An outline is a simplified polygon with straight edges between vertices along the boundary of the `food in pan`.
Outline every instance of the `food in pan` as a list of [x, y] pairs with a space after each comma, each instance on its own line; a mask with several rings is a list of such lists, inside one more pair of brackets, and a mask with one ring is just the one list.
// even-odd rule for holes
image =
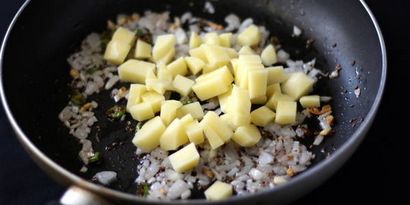
[[[134, 143], [139, 164], [129, 164], [137, 167], [138, 177], [134, 180], [142, 189], [138, 194], [151, 199], [171, 200], [192, 198], [193, 189], [199, 191], [201, 196], [209, 200], [220, 200], [236, 195], [248, 194], [275, 187], [287, 182], [292, 177], [308, 168], [315, 156], [309, 150], [311, 146], [319, 145], [325, 137], [331, 134], [333, 122], [332, 109], [328, 103], [331, 98], [315, 93], [315, 83], [327, 75], [315, 67], [315, 58], [308, 62], [293, 60], [264, 26], [259, 25], [250, 18], [242, 20], [233, 13], [226, 16], [224, 25], [194, 16], [188, 12], [180, 16], [170, 16], [169, 12], [157, 13], [148, 11], [143, 14], [119, 15], [115, 23], [109, 20], [105, 33], [91, 33], [82, 43], [80, 49], [68, 58], [71, 69], [69, 73], [72, 78], [70, 100], [58, 117], [68, 127], [70, 132], [83, 145], [79, 155], [84, 164], [83, 173], [97, 161], [102, 160], [100, 152], [95, 151], [89, 137], [102, 116], [114, 121], [125, 121], [136, 128], [128, 130], [136, 134], [127, 143]], [[96, 115], [100, 97], [108, 91], [116, 105], [105, 111], [104, 115]], [[108, 186], [118, 174], [105, 170], [94, 177], [99, 183]], [[314, 122], [321, 129], [315, 130], [307, 121]], [[312, 143], [308, 145], [305, 139], [311, 139]]]

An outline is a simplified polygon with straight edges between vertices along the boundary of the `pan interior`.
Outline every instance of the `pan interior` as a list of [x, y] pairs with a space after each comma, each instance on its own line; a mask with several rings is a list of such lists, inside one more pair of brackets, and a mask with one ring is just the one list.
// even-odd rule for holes
[[[79, 172], [82, 165], [77, 156], [80, 146], [76, 139], [68, 134], [67, 130], [57, 117], [68, 101], [69, 66], [66, 60], [70, 53], [74, 52], [86, 35], [94, 31], [104, 31], [107, 19], [115, 19], [116, 14], [123, 13], [142, 12], [147, 9], [155, 11], [171, 11], [171, 14], [180, 15], [186, 11], [222, 23], [225, 16], [232, 12], [243, 18], [251, 17], [259, 24], [266, 25], [274, 36], [279, 38], [285, 50], [289, 51], [293, 59], [310, 60], [316, 56], [319, 67], [327, 72], [333, 71], [338, 63], [342, 66], [341, 75], [333, 80], [322, 80], [317, 87], [317, 93], [333, 96], [332, 106], [336, 120], [335, 133], [321, 145], [312, 149], [317, 157], [314, 164], [324, 159], [346, 141], [354, 133], [360, 122], [368, 113], [377, 93], [381, 77], [382, 59], [379, 41], [371, 21], [361, 7], [359, 1], [341, 1], [336, 3], [324, 0], [290, 1], [286, 0], [258, 1], [234, 0], [212, 1], [216, 9], [216, 14], [208, 14], [203, 12], [204, 1], [193, 1], [181, 0], [177, 2], [170, 0], [135, 1], [131, 0], [83, 0], [62, 1], [44, 0], [30, 2], [19, 18], [10, 34], [4, 53], [2, 77], [7, 101], [14, 116], [20, 126], [34, 144], [49, 157], [68, 170], [88, 179], [98, 171], [111, 170], [119, 172], [119, 181], [113, 188], [127, 192], [135, 192], [134, 180], [137, 174], [136, 167], [138, 163], [134, 156], [135, 147], [130, 143], [133, 135], [125, 131], [125, 123], [113, 123], [102, 120], [97, 124], [102, 128], [98, 135], [100, 142], [96, 142], [95, 130], [90, 136], [96, 150], [102, 152], [105, 160], [102, 164], [92, 167], [85, 175]], [[299, 38], [291, 38], [292, 30], [294, 24], [303, 29], [303, 35]], [[108, 95], [102, 95], [107, 96], [107, 100], [99, 106], [100, 114], [114, 103], [108, 99]], [[357, 99], [354, 92], [358, 87], [362, 92]], [[119, 144], [109, 151], [103, 151], [114, 143]], [[306, 45], [307, 40], [313, 40], [313, 44], [307, 49]]]

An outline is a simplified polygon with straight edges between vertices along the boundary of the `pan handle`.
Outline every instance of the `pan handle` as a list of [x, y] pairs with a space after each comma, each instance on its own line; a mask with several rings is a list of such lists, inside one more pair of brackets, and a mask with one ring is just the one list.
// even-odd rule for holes
[[111, 204], [99, 196], [91, 192], [76, 186], [70, 186], [66, 191], [60, 199], [60, 203], [63, 205], [109, 205]]

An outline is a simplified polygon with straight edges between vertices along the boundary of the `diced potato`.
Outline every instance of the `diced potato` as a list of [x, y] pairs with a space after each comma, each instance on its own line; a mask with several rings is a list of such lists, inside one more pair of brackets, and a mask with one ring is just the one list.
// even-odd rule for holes
[[135, 58], [142, 59], [146, 59], [151, 58], [152, 48], [152, 46], [144, 41], [139, 39], [137, 41], [135, 52]]
[[165, 81], [153, 78], [147, 78], [145, 82], [147, 90], [150, 91], [154, 91], [158, 93], [163, 95], [169, 86], [167, 81]]
[[[239, 60], [243, 63], [247, 63], [262, 64], [262, 60], [260, 56], [258, 55], [252, 54], [254, 55], [241, 55], [239, 56]], [[263, 65], [262, 66], [263, 68]]]
[[313, 107], [320, 107], [320, 96], [318, 95], [311, 95], [309, 96], [305, 96], [301, 97], [299, 101], [302, 106], [302, 107], [306, 108]]
[[232, 33], [222, 33], [224, 34], [220, 34], [219, 37], [219, 41], [221, 46], [226, 47], [231, 47], [232, 37]]
[[232, 74], [227, 66], [224, 66], [220, 68], [213, 71], [209, 73], [204, 74], [196, 78], [196, 82], [200, 82], [215, 78], [221, 79], [224, 84], [227, 85], [231, 85], [231, 84], [233, 81], [234, 80]]
[[214, 150], [218, 148], [224, 144], [224, 141], [219, 137], [217, 133], [212, 127], [208, 126], [203, 128], [204, 130], [205, 137], [206, 137], [210, 145], [212, 150]]
[[156, 113], [160, 111], [162, 103], [165, 101], [165, 97], [163, 95], [158, 93], [154, 91], [147, 91], [149, 92], [145, 92], [141, 97], [143, 100], [143, 102], [145, 102], [151, 105], [152, 107], [153, 112]]
[[201, 126], [202, 124], [203, 128], [210, 127], [216, 132], [219, 137], [220, 138], [225, 142], [229, 141], [233, 134], [231, 127], [222, 120], [219, 117], [216, 113], [212, 111], [208, 111], [201, 122]]
[[297, 108], [297, 104], [296, 102], [282, 101], [278, 101], [277, 106], [276, 112], [275, 123], [283, 125], [286, 124], [291, 124], [295, 122], [296, 120]]
[[135, 39], [135, 33], [131, 31], [126, 28], [122, 27], [120, 27], [115, 31], [111, 40], [124, 42], [125, 43], [131, 46], [134, 43]]
[[231, 59], [236, 58], [238, 58], [238, 52], [233, 48], [223, 47], [225, 51]]
[[188, 78], [184, 77], [180, 75], [177, 75], [174, 80], [172, 84], [176, 92], [177, 92], [182, 96], [187, 96], [191, 91], [192, 86], [196, 83], [192, 80]]
[[282, 84], [282, 92], [296, 99], [298, 99], [302, 96], [307, 94], [312, 91], [314, 82], [315, 81], [305, 74], [301, 72], [299, 72], [291, 74], [287, 81]]
[[212, 67], [216, 68], [221, 67], [228, 64], [230, 62], [230, 58], [226, 51], [221, 47], [220, 46], [203, 44], [201, 47], [203, 50], [207, 60], [208, 64]]
[[159, 63], [167, 64], [172, 61], [175, 55], [176, 50], [174, 49], [176, 48], [171, 48], [166, 55], [159, 59], [155, 60], [154, 61], [154, 62]]
[[219, 181], [217, 181], [209, 187], [204, 193], [207, 200], [219, 200], [226, 199], [232, 196], [233, 189], [231, 184], [224, 183]]
[[258, 27], [254, 25], [251, 25], [248, 27], [238, 35], [237, 40], [238, 43], [243, 46], [253, 46], [258, 44], [260, 40], [260, 34], [259, 29]]
[[265, 69], [261, 62], [260, 56], [256, 55], [242, 55], [240, 56], [239, 57], [239, 61], [237, 67], [235, 78], [235, 83], [241, 87], [241, 88], [248, 89], [248, 72], [252, 70], [261, 70]]
[[231, 118], [232, 119], [229, 114], [224, 114], [220, 116], [220, 119], [226, 123], [231, 129], [235, 129], [235, 127], [232, 123], [232, 122]]
[[247, 90], [237, 87], [239, 86], [234, 86], [232, 92], [231, 96], [229, 99], [229, 110], [228, 114], [230, 114], [232, 122], [232, 124], [236, 127], [237, 127], [249, 124], [250, 120], [251, 101]]
[[229, 102], [229, 98], [232, 92], [232, 85], [229, 90], [225, 93], [221, 95], [218, 96], [218, 99], [220, 107], [222, 111], [222, 112], [227, 113], [228, 111], [229, 105], [228, 107]]
[[265, 66], [270, 66], [276, 63], [277, 63], [277, 58], [276, 51], [272, 44], [270, 44], [262, 51], [261, 55], [262, 61]]
[[239, 51], [239, 55], [254, 55], [255, 53], [253, 49], [248, 46], [243, 46]]
[[167, 100], [161, 105], [161, 109], [160, 116], [163, 122], [167, 125], [173, 121], [176, 117], [177, 110], [181, 107], [182, 107], [182, 103], [180, 101], [172, 100]]
[[261, 97], [262, 97], [266, 96], [266, 92], [268, 77], [268, 71], [264, 69], [262, 70], [252, 70], [248, 71], [248, 89], [251, 100]]
[[262, 95], [264, 96], [261, 96], [251, 99], [251, 103], [254, 104], [260, 105], [265, 104], [266, 104], [267, 99], [268, 99], [266, 95]]
[[136, 60], [131, 59], [126, 62], [120, 66], [118, 67], [118, 71], [119, 77], [122, 81], [126, 82], [139, 83], [145, 83], [147, 73], [154, 72], [155, 68], [155, 64], [150, 63], [142, 61]]
[[158, 36], [155, 42], [154, 46], [152, 50], [152, 56], [154, 61], [157, 62], [164, 58], [164, 57], [169, 56], [170, 53], [173, 49], [175, 53], [175, 49], [176, 39], [175, 35], [171, 34], [164, 34], [166, 35], [162, 35]]
[[197, 122], [199, 121], [194, 121], [188, 125], [185, 130], [186, 133], [189, 139], [189, 141], [195, 144], [202, 144], [204, 141], [203, 129], [201, 125]]
[[215, 32], [209, 32], [211, 33], [206, 33], [203, 40], [204, 40], [204, 43], [210, 45], [220, 45], [220, 40], [218, 34]]
[[192, 86], [192, 89], [201, 101], [203, 101], [217, 96], [223, 94], [228, 91], [233, 80], [233, 79], [232, 75], [227, 67], [223, 67], [205, 75], [203, 75], [196, 79], [196, 84]]
[[202, 72], [202, 74], [206, 74], [216, 70], [218, 68], [213, 66], [212, 66], [208, 64], [207, 64], [203, 67]]
[[181, 173], [188, 171], [192, 169], [198, 165], [200, 156], [196, 148], [194, 143], [191, 143], [178, 151], [170, 155], [169, 158], [171, 164], [173, 168], [176, 172]]
[[116, 65], [123, 63], [127, 56], [131, 48], [131, 46], [125, 42], [112, 40], [112, 41], [109, 42], [105, 51], [104, 58], [106, 60], [110, 63]]
[[200, 72], [205, 65], [205, 64], [201, 59], [194, 57], [185, 57], [185, 60], [188, 67], [192, 74], [195, 75]]
[[130, 86], [127, 103], [126, 108], [126, 109], [129, 113], [131, 106], [132, 106], [141, 102], [142, 101], [141, 97], [146, 91], [147, 90], [145, 85], [139, 84], [131, 84]]
[[162, 121], [160, 117], [156, 117], [146, 122], [139, 131], [137, 131], [132, 141], [134, 145], [143, 150], [148, 152], [154, 149], [159, 146], [160, 142], [160, 137], [165, 130], [165, 126]]
[[208, 61], [202, 46], [201, 47], [195, 48], [190, 50], [189, 53], [192, 57], [195, 57], [200, 59], [206, 64]]
[[253, 146], [258, 143], [261, 138], [261, 136], [260, 132], [256, 126], [252, 125], [245, 125], [247, 126], [242, 126], [237, 128], [232, 138], [232, 140], [236, 142], [238, 144], [244, 147], [248, 147]]
[[188, 114], [192, 115], [193, 118], [199, 120], [200, 120], [203, 118], [204, 114], [201, 104], [198, 102], [194, 102], [189, 104], [184, 105], [177, 110], [177, 117], [180, 118], [181, 118]]
[[194, 122], [194, 117], [193, 119], [192, 115], [188, 114], [186, 115], [180, 119], [184, 132], [185, 131], [187, 126], [193, 122]]
[[196, 48], [200, 46], [202, 42], [201, 43], [201, 39], [200, 37], [196, 32], [192, 32], [190, 36], [189, 46], [192, 50], [192, 48]]
[[267, 91], [266, 95], [268, 98], [269, 100], [274, 94], [279, 93], [277, 94], [282, 94], [280, 84], [278, 83], [274, 83], [276, 84], [272, 84], [267, 87]]
[[185, 132], [184, 127], [180, 119], [176, 118], [169, 125], [161, 136], [160, 139], [160, 148], [166, 151], [172, 150], [175, 150], [182, 145], [186, 144], [189, 140]]
[[152, 118], [156, 115], [155, 114], [150, 103], [144, 102], [142, 103], [141, 103], [131, 106], [129, 110], [130, 113], [133, 118], [134, 119], [138, 121], [144, 121]]
[[158, 80], [161, 80], [163, 84], [165, 84], [166, 91], [167, 90], [173, 90], [172, 84], [173, 78], [173, 76], [171, 72], [167, 69], [165, 64], [163, 63], [158, 63], [157, 66], [157, 76]]
[[183, 57], [181, 57], [179, 58], [168, 65], [167, 64], [167, 69], [172, 73], [174, 77], [178, 75], [182, 75], [182, 76], [186, 75], [188, 71], [186, 63]]
[[276, 84], [277, 83], [281, 83], [287, 80], [288, 76], [287, 75], [284, 71], [283, 67], [281, 66], [278, 66], [274, 67], [269, 67], [265, 69], [268, 71], [268, 85]]
[[285, 94], [284, 94], [277, 93], [273, 94], [271, 98], [270, 98], [266, 104], [266, 106], [270, 108], [271, 109], [276, 110], [278, 100], [279, 101], [288, 101], [293, 102], [294, 100], [293, 98]]
[[276, 114], [267, 107], [265, 106], [263, 106], [251, 112], [251, 122], [256, 125], [259, 126], [263, 127], [267, 125], [269, 122], [273, 122], [274, 119]]

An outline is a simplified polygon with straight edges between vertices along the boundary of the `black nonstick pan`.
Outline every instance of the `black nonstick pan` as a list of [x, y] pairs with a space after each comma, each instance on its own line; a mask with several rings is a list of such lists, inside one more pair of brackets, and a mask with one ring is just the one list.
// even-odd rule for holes
[[[282, 186], [254, 194], [236, 197], [220, 202], [211, 202], [200, 199], [186, 201], [164, 202], [168, 204], [275, 204], [288, 203], [307, 193], [332, 175], [351, 155], [361, 142], [371, 125], [381, 99], [386, 77], [387, 64], [385, 47], [380, 29], [364, 1], [354, 0], [337, 1], [333, 0], [231, 0], [211, 1], [217, 10], [215, 14], [203, 13], [204, 1], [178, 0], [152, 0], [148, 1], [134, 0], [73, 0], [69, 1], [57, 0], [32, 0], [26, 2], [17, 14], [10, 27], [1, 48], [1, 97], [8, 117], [20, 141], [32, 158], [51, 176], [66, 186], [71, 186], [66, 195], [66, 199], [78, 200], [78, 204], [100, 204], [97, 200], [105, 200], [109, 203], [130, 204], [163, 204], [158, 201], [149, 201], [134, 194], [137, 188], [133, 182], [136, 177], [138, 163], [134, 156], [136, 147], [130, 142], [134, 134], [125, 131], [125, 123], [100, 120], [97, 125], [102, 129], [91, 133], [90, 138], [94, 144], [94, 150], [102, 152], [103, 162], [90, 168], [85, 174], [79, 171], [82, 165], [78, 158], [79, 144], [68, 132], [57, 116], [68, 100], [69, 92], [68, 85], [71, 79], [68, 74], [69, 68], [66, 58], [75, 50], [86, 35], [94, 31], [103, 31], [107, 19], [114, 19], [117, 14], [122, 13], [142, 12], [148, 9], [155, 11], [169, 11], [177, 16], [189, 10], [194, 14], [222, 23], [225, 16], [232, 12], [244, 18], [251, 17], [259, 24], [265, 25], [273, 35], [277, 36], [286, 50], [290, 52], [293, 59], [308, 60], [317, 56], [318, 67], [326, 71], [333, 71], [338, 64], [342, 67], [339, 78], [320, 81], [318, 92], [333, 96], [332, 105], [337, 121], [334, 134], [313, 150], [317, 157], [311, 167]], [[96, 173], [104, 170], [112, 170], [118, 172], [119, 180], [109, 188], [93, 184], [90, 179]], [[114, 105], [111, 99], [99, 105], [98, 115], [103, 115], [106, 109]], [[293, 25], [303, 28], [303, 36], [299, 38], [291, 38]], [[354, 90], [360, 88], [361, 92], [359, 98], [354, 94]], [[108, 93], [98, 98], [110, 97]]]

